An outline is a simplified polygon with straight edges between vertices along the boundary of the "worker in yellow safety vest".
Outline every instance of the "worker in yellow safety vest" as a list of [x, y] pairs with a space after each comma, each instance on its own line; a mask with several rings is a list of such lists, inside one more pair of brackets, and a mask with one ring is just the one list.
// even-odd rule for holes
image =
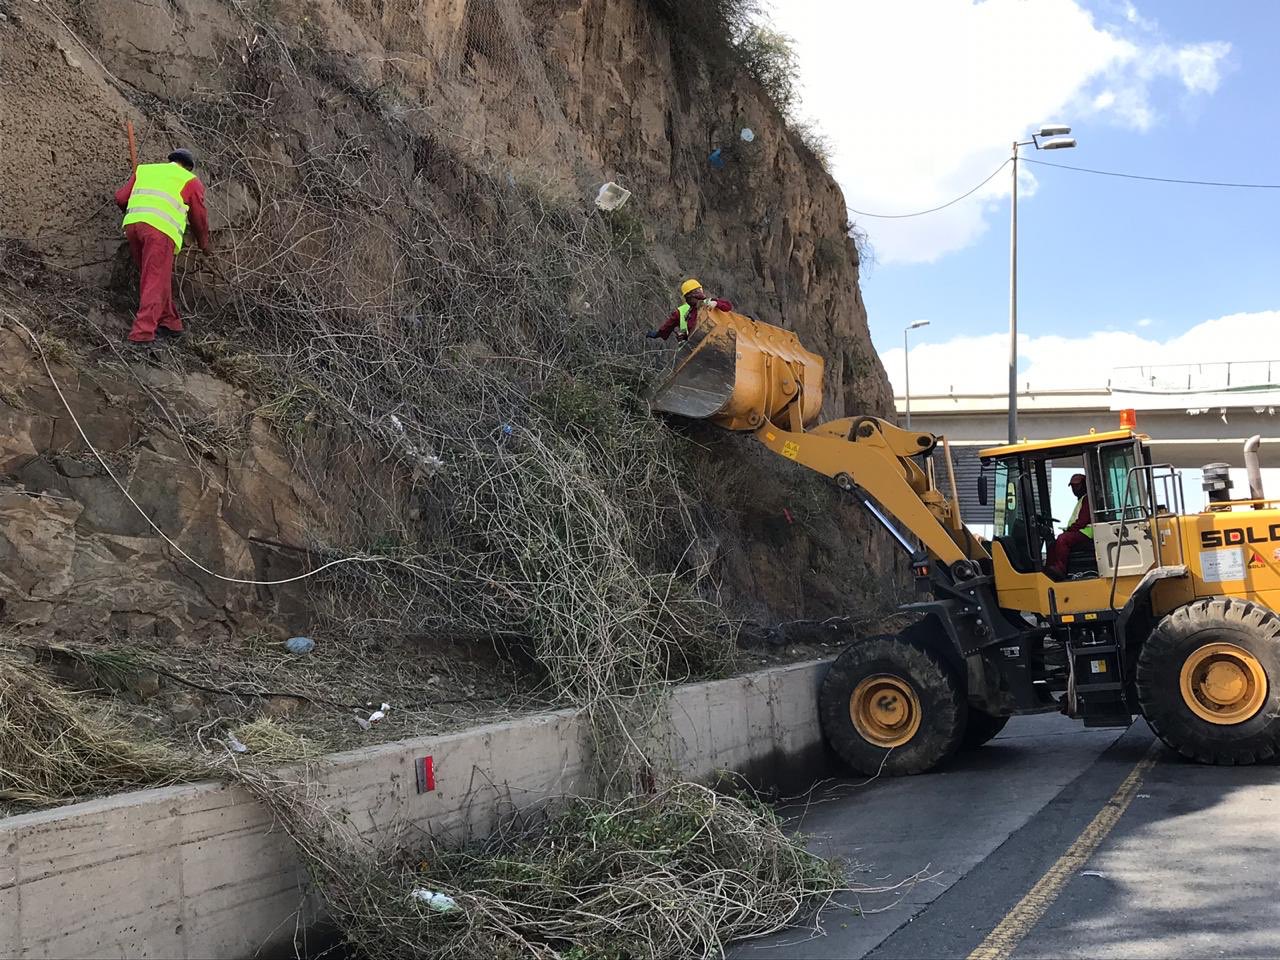
[[1046, 573], [1050, 576], [1059, 579], [1065, 578], [1068, 557], [1073, 547], [1093, 544], [1093, 530], [1091, 520], [1091, 511], [1087, 495], [1087, 484], [1085, 474], [1077, 473], [1072, 476], [1069, 483], [1071, 490], [1078, 499], [1065, 530], [1055, 540], [1048, 552], [1046, 564]]
[[733, 311], [733, 303], [719, 298], [708, 298], [699, 280], [689, 278], [681, 285], [680, 292], [684, 300], [668, 317], [658, 329], [649, 331], [646, 337], [667, 339], [673, 331], [677, 331], [677, 341], [686, 341], [697, 326], [699, 307], [729, 311]]
[[144, 345], [153, 342], [158, 333], [177, 338], [183, 334], [183, 325], [175, 307], [172, 289], [172, 273], [175, 255], [181, 250], [188, 222], [192, 225], [201, 252], [210, 253], [210, 245], [204, 186], [194, 173], [195, 160], [190, 150], [178, 149], [169, 154], [166, 163], [139, 164], [130, 180], [114, 194], [117, 205], [124, 211], [123, 226], [133, 259], [140, 271], [139, 307], [128, 338], [131, 344]]

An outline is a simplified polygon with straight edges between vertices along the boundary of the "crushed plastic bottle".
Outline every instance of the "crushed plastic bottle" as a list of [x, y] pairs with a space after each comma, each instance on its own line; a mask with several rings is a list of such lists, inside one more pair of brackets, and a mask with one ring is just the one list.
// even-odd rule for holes
[[367, 719], [355, 714], [354, 718], [356, 722], [363, 730], [368, 731], [372, 725], [384, 719], [387, 712], [392, 708], [389, 703], [383, 702], [380, 709], [373, 711]]
[[411, 899], [427, 904], [431, 909], [441, 912], [449, 912], [459, 909], [457, 902], [451, 897], [442, 893], [428, 890], [424, 888], [415, 888], [410, 895]]

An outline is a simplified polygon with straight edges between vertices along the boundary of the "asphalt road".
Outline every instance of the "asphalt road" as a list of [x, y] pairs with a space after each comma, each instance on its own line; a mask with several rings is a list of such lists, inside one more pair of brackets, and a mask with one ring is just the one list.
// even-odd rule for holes
[[926, 776], [832, 784], [795, 811], [797, 829], [812, 836], [811, 847], [852, 864], [850, 880], [875, 887], [920, 877], [897, 891], [849, 897], [817, 918], [824, 933], [796, 931], [740, 945], [730, 955], [737, 960], [794, 960], [798, 958], [969, 958], [991, 960], [1034, 958], [1280, 958], [1280, 767], [1214, 768], [1187, 763], [1157, 743], [1141, 720], [1127, 730], [1088, 730], [1060, 716], [1015, 718], [997, 739]]

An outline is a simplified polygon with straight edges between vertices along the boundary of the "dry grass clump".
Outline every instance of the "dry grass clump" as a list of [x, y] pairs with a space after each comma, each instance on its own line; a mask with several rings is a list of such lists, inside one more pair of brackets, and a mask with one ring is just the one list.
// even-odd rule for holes
[[[728, 797], [696, 784], [680, 783], [654, 794], [610, 801], [575, 798], [532, 823], [528, 817], [511, 819], [488, 839], [456, 851], [436, 845], [402, 853], [393, 864], [382, 863], [335, 875], [333, 860], [312, 863], [333, 914], [351, 945], [363, 956], [455, 959], [489, 957], [553, 960], [648, 960], [720, 957], [729, 941], [764, 935], [790, 925], [804, 908], [824, 904], [834, 893], [848, 889], [837, 866], [808, 852], [800, 841], [788, 836], [769, 808], [749, 799]], [[417, 889], [441, 892], [455, 899], [458, 909], [441, 913], [411, 895]]]
[[126, 729], [110, 714], [87, 705], [83, 696], [65, 692], [39, 670], [9, 661], [0, 661], [0, 801], [27, 805], [50, 806], [132, 788], [164, 785], [196, 778], [194, 763], [164, 746], [139, 740], [135, 732]]
[[289, 728], [273, 718], [263, 717], [242, 725], [231, 731], [232, 735], [249, 750], [245, 761], [260, 766], [271, 766], [312, 761], [321, 757], [325, 751], [322, 745]]

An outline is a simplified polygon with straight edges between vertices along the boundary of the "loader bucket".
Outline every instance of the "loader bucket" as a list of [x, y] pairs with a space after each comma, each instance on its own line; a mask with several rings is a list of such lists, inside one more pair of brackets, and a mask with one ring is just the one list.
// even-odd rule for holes
[[675, 370], [656, 390], [651, 400], [652, 409], [695, 419], [709, 419], [723, 427], [735, 430], [755, 430], [766, 420], [776, 419], [791, 403], [798, 403], [803, 424], [812, 423], [821, 411], [824, 359], [804, 349], [792, 332], [734, 313], [702, 308], [696, 329], [677, 357]]

